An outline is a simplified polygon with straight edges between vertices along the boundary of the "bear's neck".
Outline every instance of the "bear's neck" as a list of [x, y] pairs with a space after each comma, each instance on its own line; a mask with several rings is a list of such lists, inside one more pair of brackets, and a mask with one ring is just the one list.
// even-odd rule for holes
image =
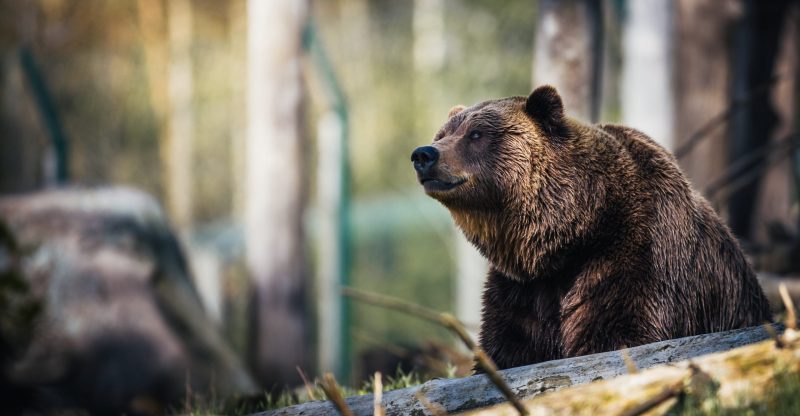
[[481, 213], [454, 211], [452, 215], [456, 224], [467, 238], [487, 259], [495, 269], [508, 276], [520, 281], [540, 278], [557, 272], [569, 257], [567, 239], [563, 237], [548, 238], [540, 234], [527, 215], [514, 216], [517, 220], [509, 220], [508, 215], [493, 213]]
[[[450, 209], [454, 221], [464, 234], [491, 263], [494, 268], [504, 274], [519, 281], [544, 278], [563, 274], [566, 269], [570, 269], [581, 262], [580, 258], [589, 247], [603, 243], [603, 236], [597, 229], [597, 219], [603, 216], [604, 204], [614, 205], [600, 187], [595, 189], [596, 193], [591, 195], [579, 189], [566, 190], [563, 186], [557, 192], [539, 192], [533, 200], [526, 203], [489, 212], [465, 209]], [[560, 205], [552, 203], [554, 194], [561, 196]]]

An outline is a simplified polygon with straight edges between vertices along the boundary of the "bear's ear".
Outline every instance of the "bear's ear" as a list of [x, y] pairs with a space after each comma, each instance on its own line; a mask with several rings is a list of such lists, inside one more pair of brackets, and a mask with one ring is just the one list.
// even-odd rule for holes
[[450, 110], [447, 114], [447, 118], [450, 118], [459, 113], [463, 111], [466, 107], [460, 104], [456, 106], [450, 109]]
[[525, 106], [525, 112], [547, 133], [557, 135], [562, 135], [565, 125], [563, 104], [561, 98], [555, 88], [549, 85], [545, 85], [537, 88], [531, 93], [527, 99]]
[[462, 111], [466, 108], [464, 105], [456, 105], [450, 109], [448, 114], [448, 118], [451, 118]]

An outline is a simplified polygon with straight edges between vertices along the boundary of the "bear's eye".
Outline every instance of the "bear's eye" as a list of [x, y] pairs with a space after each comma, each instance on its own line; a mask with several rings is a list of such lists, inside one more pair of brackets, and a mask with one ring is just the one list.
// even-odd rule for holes
[[472, 140], [476, 140], [481, 138], [482, 134], [478, 131], [472, 131], [469, 135], [468, 137]]

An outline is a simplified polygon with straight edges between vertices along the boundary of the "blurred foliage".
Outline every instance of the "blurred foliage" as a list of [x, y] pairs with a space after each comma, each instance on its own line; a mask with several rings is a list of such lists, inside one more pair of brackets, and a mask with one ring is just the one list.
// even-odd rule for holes
[[452, 106], [459, 104], [470, 104], [492, 98], [530, 93], [531, 86], [532, 42], [536, 17], [534, 3], [518, 0], [508, 1], [498, 8], [496, 2], [484, 0], [442, 0], [444, 26], [439, 28], [444, 41], [444, 55], [439, 66], [417, 68], [414, 61], [414, 38], [422, 34], [414, 33], [413, 8], [409, 2], [350, 0], [315, 2], [315, 17], [348, 95], [353, 120], [351, 150], [353, 162], [354, 192], [356, 196], [412, 186], [416, 183], [413, 171], [406, 162], [413, 148], [430, 142]]
[[42, 305], [34, 296], [27, 281], [22, 273], [20, 265], [22, 250], [17, 244], [12, 233], [2, 220], [0, 220], [0, 404], [5, 412], [15, 413], [22, 410], [16, 406], [25, 406], [35, 403], [32, 389], [14, 379], [12, 372], [14, 360], [24, 355], [32, 339], [36, 321], [41, 313]]
[[[374, 199], [395, 193], [395, 209], [413, 213], [409, 221], [394, 227], [386, 227], [387, 218], [376, 218], [372, 224], [356, 221], [352, 285], [357, 287], [402, 298], [443, 311], [452, 311], [455, 273], [454, 231], [444, 208], [424, 197], [408, 159], [412, 149], [430, 142], [453, 105], [471, 104], [487, 99], [528, 93], [531, 87], [532, 44], [536, 9], [530, 1], [508, 1], [498, 8], [496, 2], [482, 0], [446, 0], [441, 2], [443, 27], [421, 28], [441, 32], [433, 34], [444, 38], [443, 57], [432, 57], [434, 65], [415, 62], [415, 37], [425, 36], [414, 22], [412, 2], [343, 0], [314, 3], [314, 18], [348, 97], [352, 122], [351, 151], [354, 196], [357, 200]], [[352, 337], [356, 356], [369, 349], [380, 348], [379, 341], [401, 347], [421, 343], [427, 339], [451, 340], [445, 330], [398, 313], [353, 302], [353, 329], [368, 335], [372, 343], [361, 337]], [[387, 233], [377, 233], [369, 228], [390, 229]], [[360, 369], [356, 374], [367, 374], [370, 369]]]
[[[408, 157], [413, 148], [429, 142], [453, 105], [474, 103], [485, 99], [529, 93], [535, 11], [534, 3], [526, 0], [509, 0], [500, 7], [490, 0], [441, 0], [440, 25], [415, 24], [415, 3], [384, 0], [334, 0], [312, 2], [312, 16], [348, 99], [351, 124], [350, 151], [356, 213], [370, 220], [356, 220], [352, 284], [378, 293], [389, 293], [442, 311], [453, 309], [454, 259], [454, 231], [444, 208], [426, 198], [417, 186]], [[24, 45], [30, 47], [50, 87], [70, 141], [72, 182], [90, 185], [112, 183], [133, 185], [164, 200], [162, 151], [163, 117], [153, 105], [155, 80], [149, 78], [147, 54], [139, 1], [0, 0], [0, 85], [4, 85], [0, 109], [0, 134], [6, 147], [14, 139], [40, 153], [38, 159], [19, 158], [19, 167], [7, 166], [5, 171], [22, 172], [24, 167], [39, 163], [48, 143], [18, 67], [17, 51]], [[194, 134], [192, 157], [194, 221], [197, 226], [239, 217], [234, 197], [242, 179], [237, 150], [245, 133], [246, 47], [245, 0], [192, 0], [192, 49]], [[450, 341], [449, 335], [433, 325], [363, 305], [353, 305], [353, 328], [390, 345], [415, 346], [431, 339]], [[246, 348], [246, 304], [249, 289], [240, 262], [223, 271], [226, 305], [225, 332], [241, 352]], [[313, 196], [316, 121], [328, 105], [312, 70], [307, 72], [306, 154]], [[418, 40], [427, 30], [443, 39], [444, 47], [431, 63], [419, 62]], [[394, 211], [406, 214], [401, 222], [379, 215], [368, 216], [370, 208], [381, 211], [389, 204], [370, 204], [376, 200], [390, 201]], [[169, 49], [166, 24], [153, 32], [165, 54]], [[379, 347], [362, 340], [353, 340], [356, 353]]]
[[0, 361], [0, 366], [5, 366], [7, 360], [22, 353], [30, 340], [34, 329], [34, 322], [41, 312], [41, 305], [34, 297], [29, 286], [20, 269], [21, 250], [17, 245], [11, 232], [4, 223], [0, 220]]

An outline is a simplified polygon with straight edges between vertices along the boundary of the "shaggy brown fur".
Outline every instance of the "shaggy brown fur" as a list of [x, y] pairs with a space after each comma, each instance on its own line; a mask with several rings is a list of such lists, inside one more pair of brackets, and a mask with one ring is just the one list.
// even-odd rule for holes
[[504, 368], [628, 347], [672, 338], [756, 325], [770, 320], [767, 301], [734, 237], [705, 200], [691, 189], [672, 155], [639, 131], [617, 125], [587, 125], [565, 117], [561, 100], [554, 88], [545, 85], [526, 97], [516, 97], [484, 102], [468, 108], [455, 107], [430, 147], [418, 149], [412, 157], [420, 181], [428, 194], [448, 207], [457, 225], [491, 263], [484, 294], [480, 343], [500, 367]]

